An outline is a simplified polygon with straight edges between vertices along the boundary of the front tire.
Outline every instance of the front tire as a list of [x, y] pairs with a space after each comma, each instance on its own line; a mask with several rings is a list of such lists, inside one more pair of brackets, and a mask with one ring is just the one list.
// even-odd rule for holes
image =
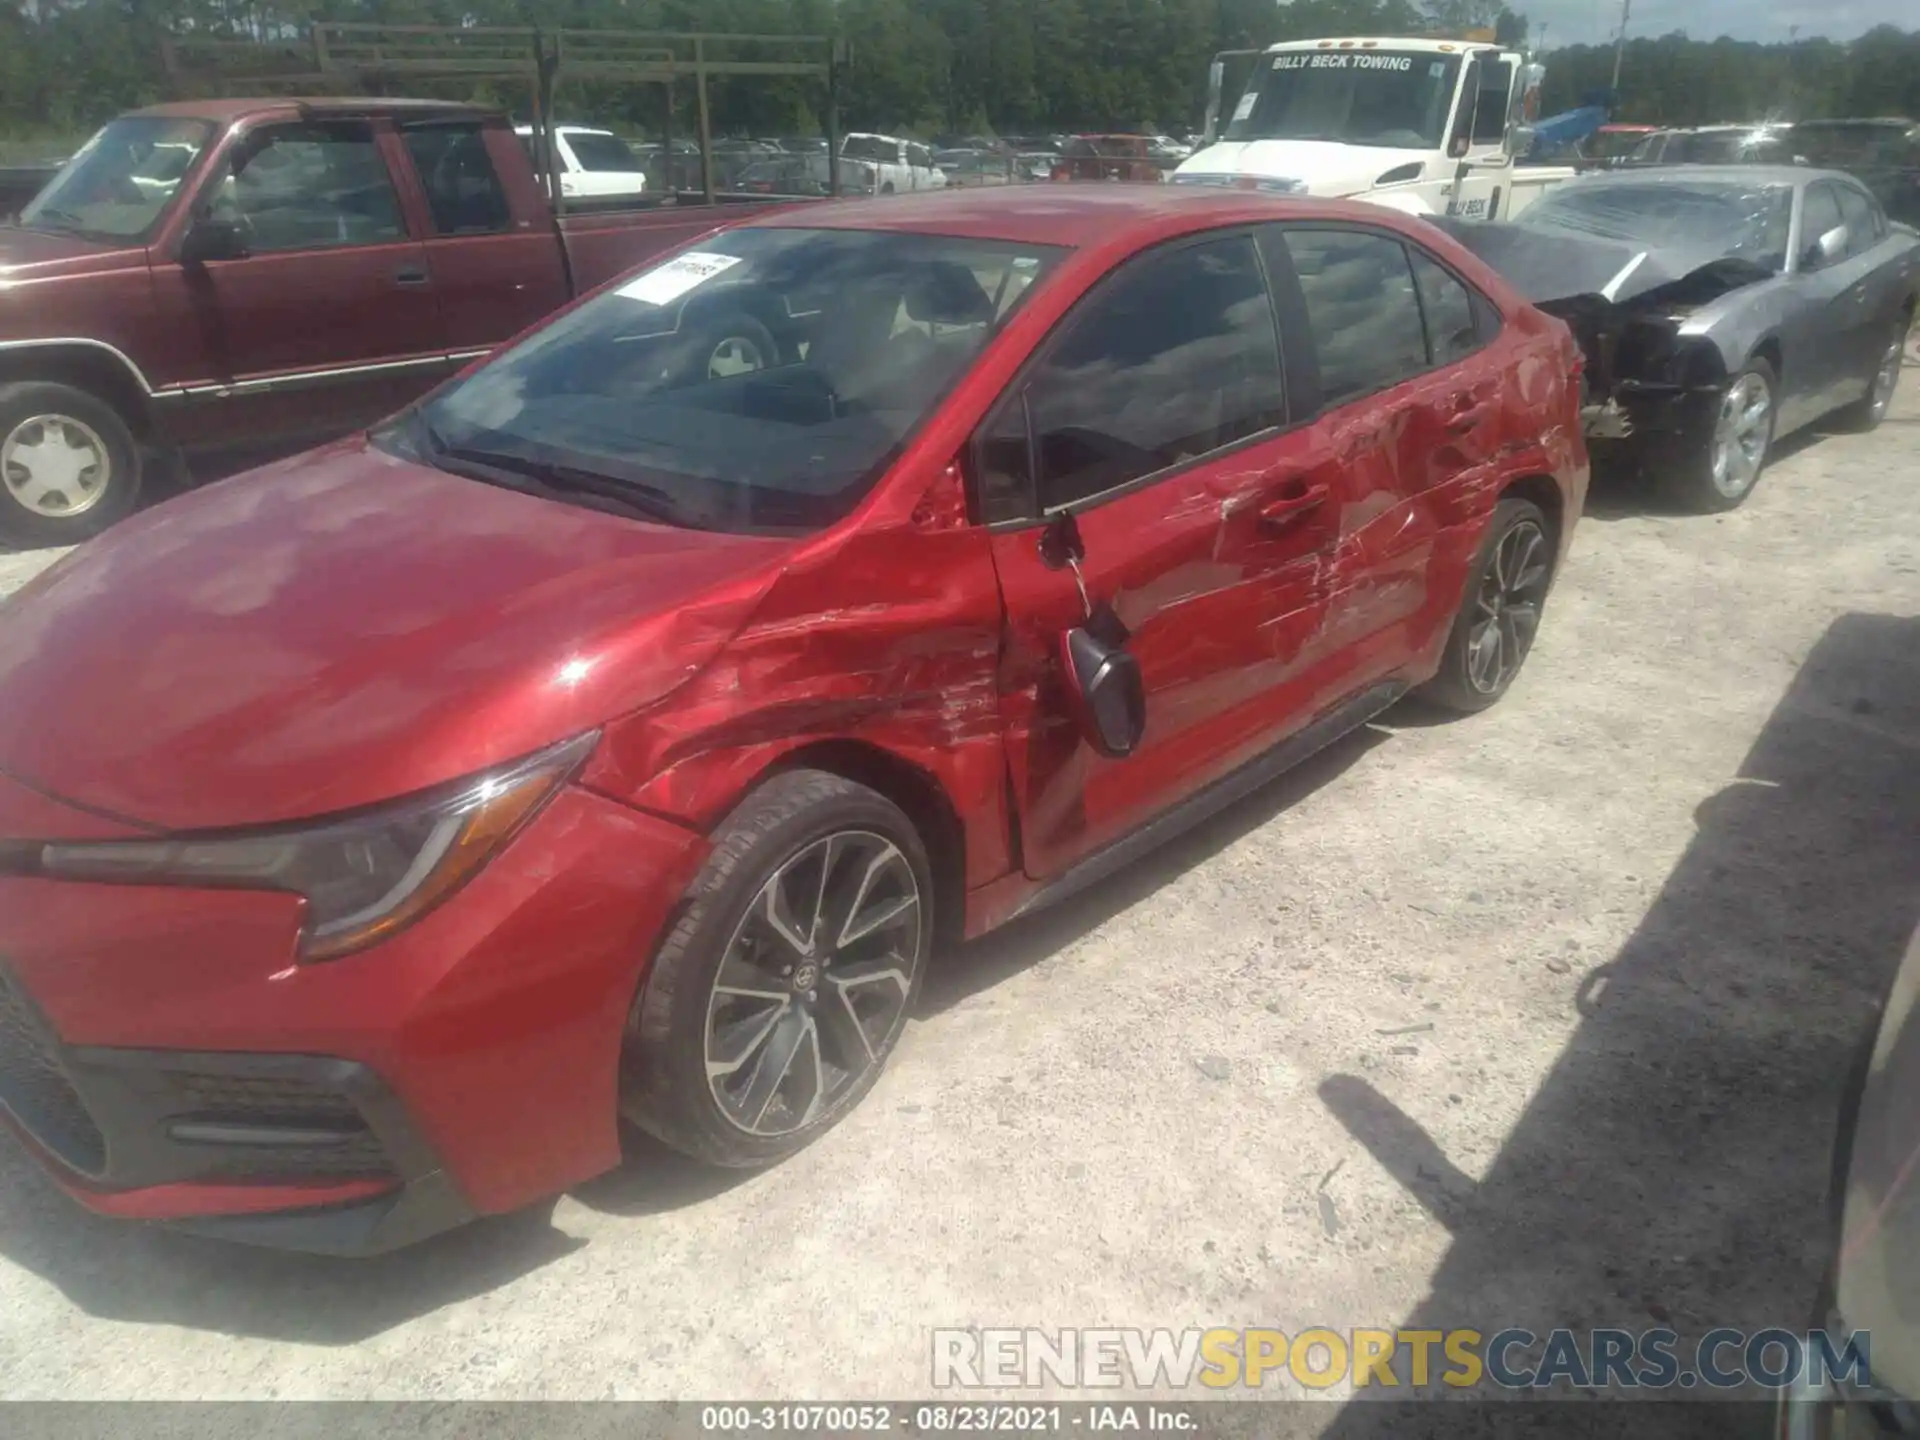
[[623, 1110], [629, 1119], [673, 1148], [713, 1164], [737, 1167], [767, 1165], [798, 1151], [852, 1110], [873, 1085], [903, 1030], [934, 935], [931, 872], [924, 844], [908, 817], [883, 795], [833, 773], [797, 769], [777, 776], [748, 795], [716, 831], [713, 852], [687, 895], [678, 921], [661, 946], [629, 1016], [623, 1079]]
[[29, 381], [0, 385], [0, 541], [25, 548], [75, 544], [100, 532], [133, 510], [142, 480], [142, 454], [129, 428], [112, 405], [92, 393], [65, 384]]
[[1532, 648], [1553, 578], [1556, 551], [1551, 528], [1542, 510], [1530, 501], [1508, 497], [1496, 506], [1477, 555], [1466, 593], [1449, 637], [1438, 673], [1418, 692], [1421, 697], [1448, 710], [1472, 714], [1490, 707], [1508, 692]]
[[1758, 483], [1770, 454], [1774, 432], [1778, 385], [1773, 369], [1765, 360], [1756, 358], [1730, 379], [1707, 433], [1695, 437], [1672, 469], [1658, 477], [1663, 488], [1675, 505], [1694, 513], [1721, 513], [1742, 505]]

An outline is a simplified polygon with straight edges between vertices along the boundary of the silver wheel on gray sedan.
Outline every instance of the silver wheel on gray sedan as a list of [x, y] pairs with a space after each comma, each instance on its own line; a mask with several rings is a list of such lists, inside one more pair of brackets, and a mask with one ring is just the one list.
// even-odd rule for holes
[[30, 416], [16, 423], [0, 441], [0, 481], [20, 507], [39, 517], [58, 519], [79, 515], [94, 507], [108, 491], [112, 478], [112, 455], [106, 443], [92, 427], [68, 415], [42, 414]]
[[1903, 328], [1890, 342], [1873, 379], [1868, 405], [1876, 420], [1884, 418], [1889, 408], [1899, 380], [1904, 358], [1907, 334]]
[[1711, 472], [1715, 488], [1730, 501], [1742, 498], [1756, 483], [1765, 460], [1773, 429], [1773, 400], [1771, 388], [1763, 375], [1750, 370], [1737, 378], [1723, 396], [1712, 437]]
[[707, 1009], [705, 1056], [709, 1092], [726, 1121], [755, 1137], [778, 1138], [825, 1120], [841, 1107], [884, 1060], [903, 1025], [925, 939], [920, 886], [913, 867], [896, 843], [875, 832], [845, 829], [811, 842], [779, 866], [760, 887], [734, 931], [713, 982]]

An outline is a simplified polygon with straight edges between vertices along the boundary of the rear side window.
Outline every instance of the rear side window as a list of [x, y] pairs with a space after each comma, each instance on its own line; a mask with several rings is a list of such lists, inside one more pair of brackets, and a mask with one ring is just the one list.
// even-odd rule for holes
[[407, 128], [403, 137], [426, 194], [436, 234], [449, 235], [504, 232], [511, 227], [511, 207], [487, 149], [482, 128], [476, 124], [437, 124]]
[[1398, 240], [1367, 232], [1288, 228], [1284, 232], [1303, 294], [1320, 365], [1323, 403], [1332, 406], [1388, 388], [1428, 368], [1427, 335], [1407, 251]]
[[573, 132], [563, 137], [583, 171], [619, 173], [637, 171], [640, 167], [625, 141], [614, 135], [591, 132]]
[[1446, 269], [1420, 250], [1410, 249], [1414, 278], [1426, 329], [1430, 363], [1438, 367], [1450, 364], [1473, 352], [1480, 342], [1476, 321], [1476, 309], [1470, 291]]
[[1277, 338], [1263, 276], [1251, 237], [1238, 234], [1137, 258], [1080, 304], [1058, 342], [988, 429], [980, 447], [982, 509], [989, 521], [1026, 513], [1028, 494], [1035, 494], [1043, 511], [1108, 491], [1239, 442], [1283, 423], [1284, 397]]

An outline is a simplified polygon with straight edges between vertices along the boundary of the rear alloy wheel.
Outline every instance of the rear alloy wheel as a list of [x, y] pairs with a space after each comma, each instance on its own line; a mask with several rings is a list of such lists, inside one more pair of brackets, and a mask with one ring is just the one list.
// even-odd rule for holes
[[1902, 370], [1910, 337], [1914, 330], [1910, 317], [1904, 314], [1896, 322], [1879, 357], [1866, 395], [1842, 411], [1837, 418], [1844, 428], [1857, 433], [1865, 433], [1876, 429], [1887, 416]]
[[0, 538], [19, 546], [47, 546], [76, 543], [104, 529], [131, 509], [139, 485], [140, 453], [125, 425], [111, 407], [93, 395], [63, 384], [31, 383], [0, 385]]
[[1745, 501], [1759, 481], [1770, 452], [1775, 422], [1775, 378], [1767, 362], [1756, 359], [1731, 379], [1721, 397], [1710, 431], [1701, 439], [1691, 457], [1660, 479], [1674, 503], [1697, 514], [1730, 511]]
[[1421, 691], [1422, 696], [1449, 709], [1471, 713], [1488, 708], [1507, 692], [1522, 668], [1537, 634], [1554, 571], [1555, 547], [1545, 515], [1530, 501], [1506, 499], [1496, 507], [1436, 676]]
[[933, 935], [930, 874], [923, 844], [906, 816], [884, 796], [837, 775], [805, 770], [779, 775], [744, 800], [716, 833], [714, 850], [646, 979], [629, 1027], [623, 1107], [631, 1119], [675, 1148], [713, 1163], [740, 1167], [770, 1163], [802, 1147], [848, 1112], [872, 1087], [904, 1028]]

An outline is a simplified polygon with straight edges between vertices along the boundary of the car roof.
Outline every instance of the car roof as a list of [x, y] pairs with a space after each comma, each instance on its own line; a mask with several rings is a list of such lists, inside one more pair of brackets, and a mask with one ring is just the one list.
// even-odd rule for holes
[[498, 113], [482, 107], [436, 99], [377, 97], [277, 97], [219, 98], [162, 103], [129, 112], [131, 116], [197, 119], [225, 123], [260, 114], [292, 112], [347, 116], [432, 113], [457, 114], [483, 117]]
[[1138, 183], [1093, 186], [1021, 186], [934, 190], [881, 198], [824, 201], [746, 221], [749, 226], [860, 229], [950, 236], [1076, 248], [1107, 242], [1146, 244], [1187, 232], [1257, 221], [1324, 219], [1404, 228], [1399, 213], [1362, 202], [1282, 196], [1210, 186]]

